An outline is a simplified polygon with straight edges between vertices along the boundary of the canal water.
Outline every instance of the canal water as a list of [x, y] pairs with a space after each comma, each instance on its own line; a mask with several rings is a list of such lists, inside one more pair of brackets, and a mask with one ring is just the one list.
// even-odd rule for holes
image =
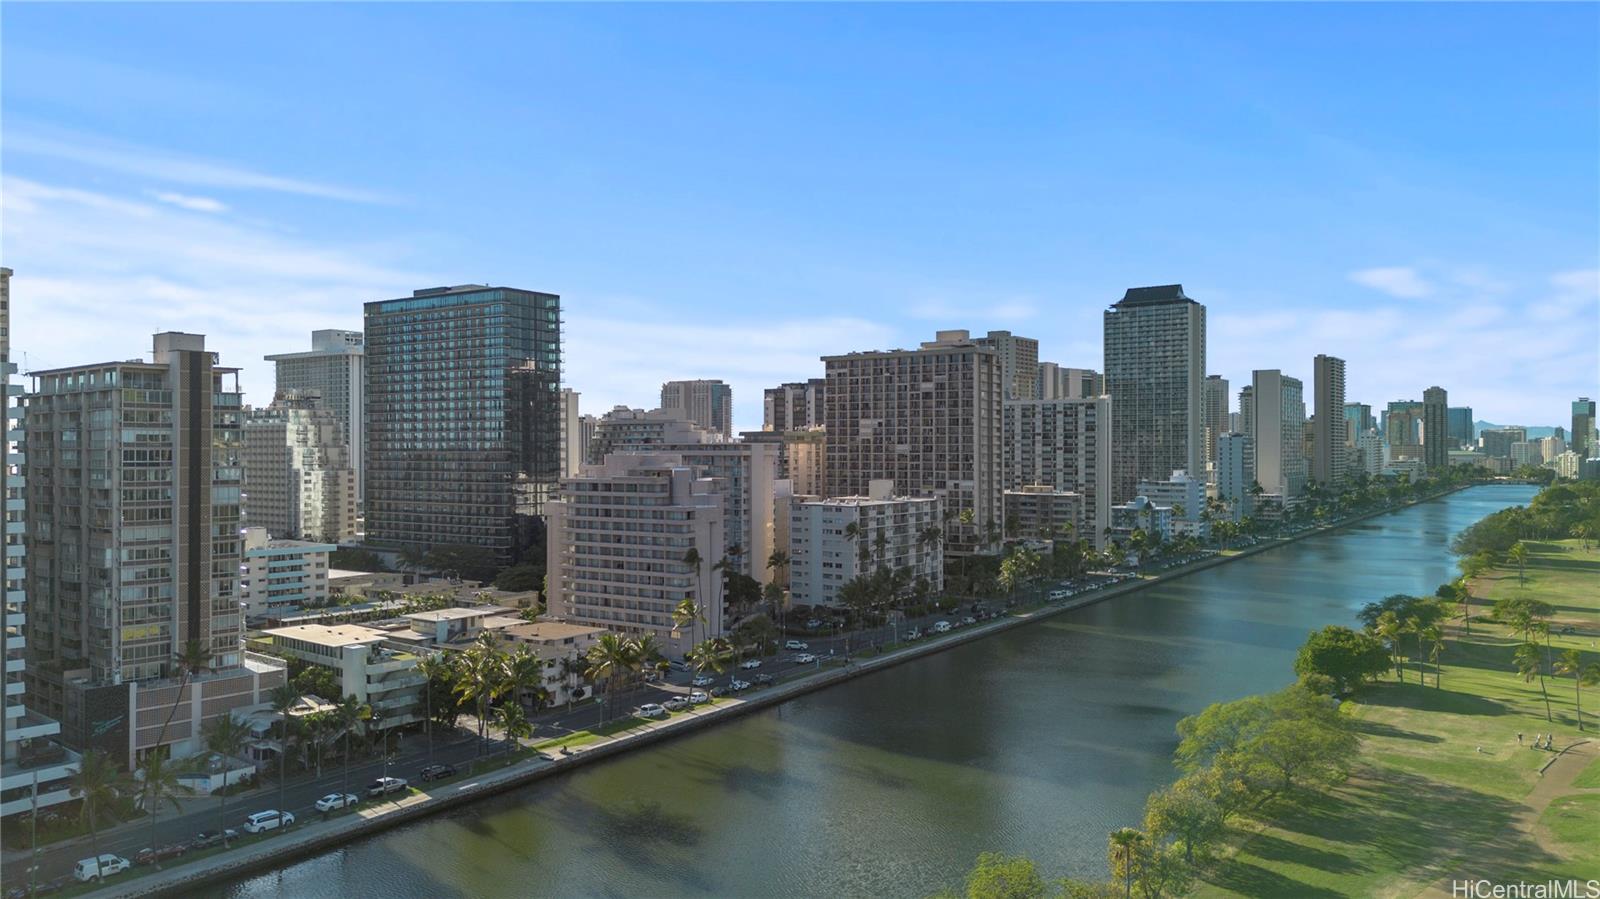
[[1455, 533], [1493, 511], [1530, 500], [1533, 487], [1498, 485], [1477, 488], [979, 641], [816, 693], [750, 717], [424, 820], [211, 892], [226, 897], [422, 897], [923, 896], [959, 881], [979, 852], [995, 850], [1032, 856], [1047, 876], [1105, 877], [1105, 836], [1114, 827], [1138, 824], [1146, 794], [1175, 777], [1170, 762], [1178, 719], [1211, 704], [1288, 684], [1295, 650], [1311, 630], [1329, 623], [1351, 624], [1361, 604], [1394, 593], [1428, 593], [1455, 573], [1448, 543]]

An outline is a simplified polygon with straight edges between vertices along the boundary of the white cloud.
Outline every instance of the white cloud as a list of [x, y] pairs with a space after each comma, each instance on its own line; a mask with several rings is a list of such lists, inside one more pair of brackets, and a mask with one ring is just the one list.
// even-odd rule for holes
[[1562, 292], [1584, 296], [1591, 299], [1600, 298], [1600, 269], [1587, 269], [1562, 272], [1552, 275], [1550, 279], [1551, 284]]
[[115, 143], [84, 135], [32, 133], [13, 127], [6, 137], [6, 152], [69, 161], [97, 168], [178, 184], [211, 188], [267, 191], [362, 203], [388, 203], [392, 200], [374, 192], [268, 174], [212, 161], [176, 155], [130, 144]]
[[1433, 293], [1435, 287], [1411, 267], [1377, 267], [1355, 271], [1348, 275], [1351, 281], [1398, 298], [1414, 299], [1427, 297]]
[[153, 191], [149, 194], [158, 201], [192, 211], [211, 213], [220, 213], [226, 211], [228, 207], [220, 201], [209, 197], [188, 195], [169, 191]]
[[[908, 313], [916, 319], [938, 322], [941, 329], [965, 327], [967, 323], [975, 322], [982, 323], [985, 329], [1009, 329], [1015, 322], [1033, 319], [1039, 311], [1036, 303], [1031, 298], [980, 298], [974, 297], [958, 301], [942, 298], [936, 298], [914, 303]], [[970, 329], [978, 329], [975, 323]]]
[[240, 367], [248, 402], [263, 404], [271, 398], [272, 370], [261, 356], [308, 346], [310, 330], [321, 327], [360, 327], [362, 301], [406, 294], [416, 285], [439, 282], [437, 275], [410, 271], [388, 261], [406, 258], [406, 247], [333, 243], [289, 235], [195, 211], [196, 205], [145, 202], [7, 176], [2, 183], [7, 264], [17, 270], [13, 284], [13, 346], [32, 369], [135, 357], [149, 352], [149, 335], [168, 328], [204, 333], [227, 365]]

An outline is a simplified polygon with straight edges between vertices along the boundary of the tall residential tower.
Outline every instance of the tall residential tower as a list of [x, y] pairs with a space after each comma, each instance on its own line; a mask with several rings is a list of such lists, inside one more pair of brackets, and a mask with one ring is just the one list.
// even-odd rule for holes
[[1104, 313], [1104, 360], [1106, 389], [1112, 399], [1113, 502], [1131, 501], [1138, 479], [1166, 479], [1174, 470], [1204, 471], [1204, 415], [1202, 385], [1205, 379], [1206, 307], [1184, 295], [1181, 284], [1127, 289], [1124, 297]]

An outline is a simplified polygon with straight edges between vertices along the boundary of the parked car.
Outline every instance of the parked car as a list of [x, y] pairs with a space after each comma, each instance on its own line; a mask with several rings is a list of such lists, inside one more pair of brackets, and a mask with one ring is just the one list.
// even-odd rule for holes
[[972, 625], [977, 623], [977, 620], [973, 617], [969, 615], [962, 619], [962, 625]]
[[1062, 600], [1068, 598], [1070, 595], [1070, 591], [1063, 589], [1049, 591], [1048, 599], [1054, 601]]
[[753, 658], [744, 661], [740, 664], [740, 668], [748, 670], [752, 670], [761, 667], [761, 660]]
[[432, 764], [424, 767], [419, 773], [420, 779], [425, 782], [454, 776], [458, 771], [452, 765], [444, 764]]
[[128, 859], [112, 854], [103, 854], [96, 857], [91, 857], [78, 861], [74, 870], [74, 878], [80, 882], [86, 882], [120, 873], [129, 869], [131, 865]]
[[152, 848], [146, 848], [139, 851], [133, 860], [136, 864], [145, 865], [180, 857], [188, 851], [188, 846], [176, 843]]
[[668, 717], [668, 712], [662, 705], [655, 703], [647, 703], [642, 705], [637, 709], [636, 714], [642, 717], [654, 719], [664, 718]]
[[796, 655], [794, 661], [799, 664], [808, 664], [815, 663], [817, 659], [816, 655], [807, 652]]
[[758, 685], [770, 685], [775, 681], [771, 674], [761, 673], [754, 676], [754, 683]]
[[695, 690], [688, 694], [688, 702], [695, 704], [702, 704], [710, 702], [711, 696], [702, 690]]
[[788, 639], [785, 644], [785, 650], [804, 650], [808, 649], [808, 644], [803, 641], [795, 639]]
[[295, 819], [292, 813], [273, 810], [267, 810], [251, 814], [245, 821], [243, 828], [247, 833], [254, 834], [292, 825]]
[[822, 627], [822, 621], [813, 618], [806, 621], [805, 626], [807, 629], [814, 630], [818, 629]]
[[697, 687], [707, 687], [713, 685], [715, 679], [708, 675], [701, 674], [696, 676], [691, 682], [691, 685]]
[[933, 626], [933, 631], [937, 633], [947, 633], [953, 628], [950, 622], [946, 620], [939, 620]]
[[922, 631], [918, 628], [914, 628], [906, 634], [904, 639], [908, 641], [913, 641], [921, 639], [924, 635]]
[[675, 697], [662, 702], [662, 707], [671, 712], [682, 711], [690, 706], [690, 701], [683, 697]]
[[409, 784], [404, 779], [393, 777], [379, 777], [368, 785], [366, 792], [369, 797], [375, 797], [406, 790]]
[[735, 691], [741, 691], [751, 688], [751, 683], [738, 679], [734, 679], [729, 684], [730, 688]]
[[226, 841], [236, 840], [239, 835], [235, 829], [229, 828], [224, 831], [203, 831], [197, 834], [190, 844], [191, 850], [200, 850], [223, 844]]
[[355, 794], [339, 793], [331, 793], [316, 801], [315, 808], [320, 812], [325, 813], [355, 805], [359, 800]]
[[713, 697], [718, 697], [726, 695], [729, 691], [727, 687], [721, 686], [715, 686], [709, 689], [709, 695]]

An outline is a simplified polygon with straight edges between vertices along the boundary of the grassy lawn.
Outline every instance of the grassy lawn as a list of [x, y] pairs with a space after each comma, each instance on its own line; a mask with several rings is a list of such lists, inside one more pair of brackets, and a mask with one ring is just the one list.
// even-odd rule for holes
[[1600, 876], [1600, 792], [1580, 792], [1581, 787], [1600, 788], [1600, 760], [1590, 764], [1567, 795], [1558, 796], [1535, 822], [1524, 801], [1540, 781], [1539, 770], [1555, 753], [1530, 748], [1534, 734], [1554, 733], [1557, 749], [1586, 738], [1600, 740], [1587, 712], [1600, 709], [1600, 689], [1584, 696], [1587, 732], [1579, 732], [1572, 678], [1546, 676], [1550, 719], [1539, 682], [1525, 683], [1510, 664], [1517, 639], [1503, 627], [1483, 619], [1496, 598], [1526, 595], [1555, 605], [1550, 647], [1557, 656], [1566, 648], [1580, 649], [1586, 663], [1600, 658], [1600, 550], [1581, 548], [1576, 540], [1531, 544], [1525, 583], [1515, 570], [1495, 570], [1472, 585], [1476, 602], [1470, 636], [1454, 618], [1443, 657], [1442, 686], [1436, 686], [1431, 663], [1421, 684], [1417, 665], [1408, 666], [1403, 685], [1390, 678], [1345, 705], [1364, 740], [1350, 780], [1319, 795], [1293, 797], [1263, 811], [1259, 818], [1234, 829], [1224, 859], [1215, 864], [1196, 893], [1207, 896], [1412, 896], [1447, 876], [1534, 880]]

